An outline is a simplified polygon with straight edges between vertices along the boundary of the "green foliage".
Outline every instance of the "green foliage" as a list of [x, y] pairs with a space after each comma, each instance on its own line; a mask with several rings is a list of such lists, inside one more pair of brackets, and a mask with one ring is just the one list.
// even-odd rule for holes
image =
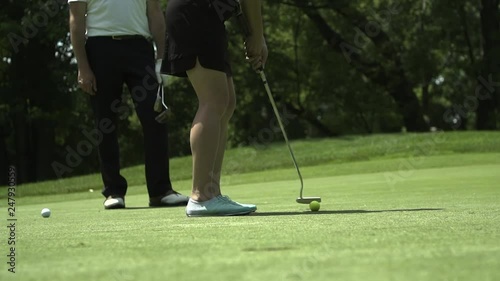
[[[327, 137], [343, 135], [397, 132], [406, 129], [414, 131], [426, 130], [430, 125], [444, 130], [475, 129], [477, 113], [483, 110], [475, 104], [477, 77], [486, 75], [484, 63], [496, 57], [485, 58], [484, 41], [481, 35], [481, 7], [478, 2], [469, 0], [409, 1], [382, 0], [378, 1], [273, 0], [263, 2], [265, 34], [270, 53], [266, 73], [291, 139]], [[50, 165], [55, 161], [64, 163], [68, 147], [73, 147], [84, 138], [83, 131], [93, 128], [93, 119], [87, 97], [77, 88], [76, 79], [77, 74], [68, 34], [68, 7], [65, 1], [47, 1], [7, 0], [0, 4], [0, 50], [0, 170], [13, 163], [23, 171], [19, 181], [24, 182], [53, 178], [55, 174]], [[226, 23], [230, 41], [230, 52], [237, 94], [237, 108], [230, 125], [229, 146], [265, 147], [283, 139], [259, 76], [244, 61], [243, 38], [238, 27], [231, 21]], [[196, 97], [187, 79], [172, 78], [166, 87], [167, 101], [172, 110], [169, 123], [170, 133], [169, 145], [172, 157], [190, 155], [189, 132], [197, 106]], [[142, 130], [133, 110], [128, 92], [124, 87], [124, 102], [129, 105], [129, 113], [120, 123], [120, 144], [122, 151], [122, 167], [143, 163]], [[66, 176], [73, 176], [98, 171], [96, 150]], [[327, 29], [336, 33], [343, 40], [334, 45], [311, 15], [316, 15], [323, 20]], [[339, 49], [340, 43], [350, 44], [354, 53]], [[498, 103], [493, 106], [493, 112], [498, 112]], [[161, 1], [164, 8], [168, 1]], [[494, 117], [500, 122], [499, 113]]]

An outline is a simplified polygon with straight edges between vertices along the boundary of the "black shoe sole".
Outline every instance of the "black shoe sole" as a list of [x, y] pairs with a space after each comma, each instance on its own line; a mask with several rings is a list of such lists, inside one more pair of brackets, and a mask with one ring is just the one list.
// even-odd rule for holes
[[175, 204], [171, 204], [153, 203], [149, 202], [149, 207], [156, 208], [161, 208], [176, 207], [185, 206], [189, 203], [187, 202], [183, 202]]

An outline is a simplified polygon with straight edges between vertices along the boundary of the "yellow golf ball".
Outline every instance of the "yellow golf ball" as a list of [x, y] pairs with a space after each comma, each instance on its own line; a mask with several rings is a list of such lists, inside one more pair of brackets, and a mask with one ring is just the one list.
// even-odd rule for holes
[[316, 201], [312, 201], [309, 205], [311, 211], [319, 211], [320, 207], [320, 203]]

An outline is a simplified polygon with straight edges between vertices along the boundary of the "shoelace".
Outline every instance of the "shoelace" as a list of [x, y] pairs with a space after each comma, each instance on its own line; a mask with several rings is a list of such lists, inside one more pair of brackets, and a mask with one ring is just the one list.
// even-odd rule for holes
[[219, 198], [226, 202], [236, 206], [241, 206], [241, 205], [235, 202], [228, 197], [230, 196], [223, 195], [219, 195]]

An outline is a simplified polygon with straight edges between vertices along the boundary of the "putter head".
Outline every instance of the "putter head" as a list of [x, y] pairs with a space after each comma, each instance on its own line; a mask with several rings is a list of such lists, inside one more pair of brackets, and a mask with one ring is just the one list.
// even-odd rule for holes
[[159, 114], [155, 117], [155, 119], [158, 123], [163, 124], [167, 123], [169, 115], [169, 110], [165, 110]]
[[321, 197], [300, 197], [296, 199], [296, 202], [300, 204], [309, 204], [313, 201], [321, 202]]

